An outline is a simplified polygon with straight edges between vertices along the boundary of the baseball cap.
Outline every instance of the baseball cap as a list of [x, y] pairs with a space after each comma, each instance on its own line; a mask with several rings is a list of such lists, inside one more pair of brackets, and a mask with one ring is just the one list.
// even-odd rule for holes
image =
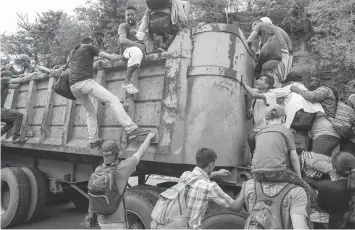
[[28, 55], [24, 54], [19, 54], [21, 55], [17, 55], [19, 56], [15, 59], [17, 60], [26, 61], [30, 61], [30, 59]]
[[102, 148], [103, 153], [103, 157], [108, 156], [110, 156], [114, 154], [117, 154], [119, 149], [117, 143], [115, 141], [109, 140], [104, 142], [101, 148]]
[[274, 119], [281, 118], [285, 116], [285, 112], [284, 107], [281, 106], [277, 104], [273, 104], [269, 106], [268, 106], [265, 112], [265, 119], [268, 120]]
[[261, 21], [265, 23], [272, 24], [273, 24], [270, 18], [268, 17], [264, 17], [260, 18]]
[[249, 29], [253, 29], [251, 28], [254, 21], [258, 21], [263, 22], [258, 18], [253, 18], [250, 23], [249, 25]]

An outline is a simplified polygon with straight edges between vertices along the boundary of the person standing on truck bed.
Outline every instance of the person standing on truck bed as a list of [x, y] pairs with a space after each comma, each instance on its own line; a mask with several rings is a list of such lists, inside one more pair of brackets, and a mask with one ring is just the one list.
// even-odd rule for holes
[[122, 86], [126, 91], [127, 93], [131, 94], [135, 94], [140, 91], [132, 84], [131, 79], [134, 72], [140, 65], [143, 59], [143, 53], [145, 53], [145, 47], [142, 41], [138, 40], [136, 36], [138, 30], [137, 19], [137, 9], [132, 6], [127, 6], [125, 14], [126, 22], [121, 24], [118, 30], [119, 42], [121, 46], [124, 50], [123, 54], [124, 58], [128, 59], [127, 68], [127, 73], [124, 84]]
[[263, 69], [261, 74], [269, 74], [273, 76], [275, 81], [274, 87], [278, 88], [281, 87], [283, 82], [288, 74], [292, 68], [292, 44], [290, 39], [287, 33], [281, 28], [272, 24], [272, 21], [268, 17], [264, 17], [260, 19], [253, 19], [250, 26], [253, 31], [247, 40], [248, 44], [252, 43], [259, 34], [260, 42], [259, 50], [262, 50], [262, 48], [268, 41], [271, 37], [275, 36], [279, 43], [281, 47], [282, 60], [279, 64], [275, 66], [268, 69]]
[[[156, 134], [154, 133], [149, 133], [137, 152], [130, 157], [126, 159], [121, 161], [118, 159], [119, 155], [119, 149], [116, 142], [110, 140], [105, 142], [102, 146], [103, 157], [104, 163], [95, 170], [96, 171], [102, 168], [116, 167], [115, 176], [117, 188], [120, 195], [124, 196], [125, 187], [127, 186], [128, 180], [131, 175], [135, 170], [142, 157], [146, 152], [150, 144], [151, 140], [155, 138]], [[121, 200], [115, 212], [109, 215], [98, 215], [97, 219], [101, 229], [128, 229], [126, 217], [125, 202]], [[124, 197], [121, 198], [124, 199]]]
[[92, 149], [102, 145], [102, 141], [98, 136], [98, 132], [97, 117], [95, 107], [89, 97], [91, 96], [100, 101], [102, 101], [107, 105], [111, 107], [116, 117], [121, 124], [128, 135], [141, 135], [149, 133], [149, 131], [140, 129], [131, 119], [127, 114], [122, 105], [119, 99], [105, 88], [93, 80], [93, 61], [95, 56], [99, 56], [113, 61], [122, 59], [122, 55], [113, 54], [109, 54], [98, 50], [93, 44], [93, 40], [90, 38], [84, 38], [79, 46], [70, 53], [72, 57], [69, 65], [70, 67], [70, 75], [69, 80], [70, 88], [73, 94], [86, 110], [89, 141]]
[[349, 153], [345, 152], [340, 152], [333, 155], [332, 163], [338, 177], [338, 180], [333, 181], [329, 181], [321, 184], [318, 193], [318, 203], [321, 208], [325, 211], [330, 214], [329, 221], [329, 229], [337, 229], [341, 228], [346, 229], [355, 229], [355, 157]]
[[310, 82], [309, 90], [303, 90], [294, 85], [290, 89], [291, 91], [300, 95], [307, 100], [313, 103], [319, 102], [322, 106], [324, 110], [325, 114], [324, 116], [318, 116], [314, 121], [312, 126], [311, 133], [313, 141], [312, 146], [312, 151], [330, 156], [333, 150], [339, 145], [341, 138], [340, 136], [334, 128], [331, 122], [327, 117], [328, 116], [334, 118], [336, 113], [338, 97], [337, 92], [329, 87], [324, 85], [320, 86], [320, 83], [316, 77], [311, 77]]
[[217, 159], [217, 154], [212, 149], [202, 148], [197, 151], [196, 156], [196, 163], [197, 165], [192, 172], [189, 171], [184, 173], [180, 178], [180, 182], [185, 183], [192, 180], [197, 177], [200, 178], [186, 186], [185, 194], [186, 200], [186, 218], [188, 229], [201, 229], [201, 224], [210, 201], [232, 210], [236, 210], [242, 206], [244, 197], [240, 196], [235, 200], [234, 200], [220, 188], [217, 183], [210, 181], [211, 177], [230, 175], [228, 170], [223, 169], [214, 172], [215, 162]]
[[13, 134], [12, 138], [13, 144], [17, 144], [26, 142], [28, 139], [21, 140], [20, 135], [21, 127], [23, 119], [23, 114], [17, 111], [12, 109], [4, 108], [4, 105], [8, 94], [8, 90], [11, 89], [17, 88], [20, 84], [25, 83], [31, 80], [33, 76], [34, 75], [25, 75], [27, 76], [17, 78], [3, 77], [0, 78], [1, 84], [1, 121], [6, 123], [6, 125], [5, 126], [1, 128], [1, 136], [2, 136], [8, 132], [12, 127], [13, 129]]

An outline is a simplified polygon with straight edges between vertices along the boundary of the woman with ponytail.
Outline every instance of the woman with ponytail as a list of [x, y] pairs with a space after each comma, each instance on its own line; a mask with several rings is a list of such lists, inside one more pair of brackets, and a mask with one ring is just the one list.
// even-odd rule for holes
[[355, 229], [355, 158], [352, 154], [345, 152], [339, 152], [333, 156], [332, 163], [338, 178], [338, 180], [323, 184], [320, 186], [318, 196], [318, 203], [321, 209], [325, 211], [330, 214], [329, 224], [329, 228], [332, 229], [342, 228], [345, 229]]

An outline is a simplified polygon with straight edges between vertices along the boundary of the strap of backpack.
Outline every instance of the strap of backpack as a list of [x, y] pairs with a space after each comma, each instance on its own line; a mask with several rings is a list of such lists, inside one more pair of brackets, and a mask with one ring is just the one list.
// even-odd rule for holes
[[71, 52], [71, 54], [69, 58], [69, 59], [65, 65], [64, 69], [66, 69], [74, 56], [76, 53], [78, 49], [81, 45], [76, 46]]

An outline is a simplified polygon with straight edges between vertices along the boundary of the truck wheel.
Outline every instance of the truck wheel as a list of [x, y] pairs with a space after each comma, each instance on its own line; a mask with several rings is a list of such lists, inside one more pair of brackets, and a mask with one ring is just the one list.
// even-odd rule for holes
[[43, 210], [47, 201], [48, 193], [48, 185], [46, 180], [44, 176], [40, 170], [34, 167], [23, 167], [22, 170], [26, 175], [30, 183], [31, 191], [31, 196], [29, 210], [27, 214], [27, 218], [26, 221], [32, 220], [39, 216], [39, 215]]
[[142, 190], [135, 191], [127, 191], [125, 194], [125, 202], [127, 214], [127, 218], [129, 229], [150, 229], [150, 225], [152, 220], [151, 217], [151, 213], [157, 201], [157, 197], [149, 193]]
[[[70, 196], [72, 201], [75, 206], [76, 210], [77, 210], [80, 212], [88, 212], [89, 202], [88, 198], [87, 198], [80, 193], [74, 189], [73, 189], [69, 192], [69, 196]], [[87, 193], [87, 188], [84, 188], [83, 186], [82, 190]]]
[[160, 193], [164, 191], [166, 189], [155, 186], [149, 185], [136, 185], [138, 186], [134, 186], [127, 189], [127, 191], [145, 191], [153, 195], [158, 199], [160, 195]]
[[31, 192], [30, 183], [24, 172], [20, 168], [14, 167], [9, 167], [1, 169], [1, 228], [5, 228], [11, 226], [21, 224], [25, 222], [29, 208], [30, 202]]
[[243, 215], [231, 211], [225, 210], [220, 210], [222, 211], [212, 212], [205, 217], [202, 223], [202, 229], [243, 229], [245, 225], [246, 221], [247, 218]]

